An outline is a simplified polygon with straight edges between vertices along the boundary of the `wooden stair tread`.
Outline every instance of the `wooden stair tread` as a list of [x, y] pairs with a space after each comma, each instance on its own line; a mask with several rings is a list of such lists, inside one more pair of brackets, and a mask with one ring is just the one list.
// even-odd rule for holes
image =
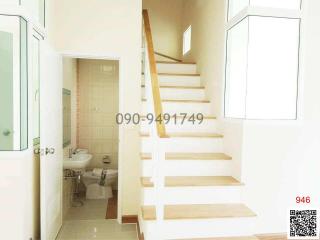
[[[232, 157], [229, 156], [223, 153], [166, 153], [166, 160], [232, 160]], [[149, 153], [141, 153], [141, 159], [144, 160], [151, 160], [151, 154]]]
[[230, 160], [233, 159], [229, 156], [223, 153], [166, 153], [166, 159], [169, 160], [210, 160]]
[[[165, 205], [164, 210], [164, 219], [167, 220], [192, 219], [201, 219], [224, 218], [252, 217], [254, 217], [257, 215], [255, 213], [243, 204], [184, 204], [182, 205]], [[156, 220], [156, 210], [155, 206], [142, 206], [142, 215], [145, 220]]]
[[[176, 99], [178, 100], [170, 99], [161, 99], [161, 102], [168, 102], [183, 103], [210, 103], [210, 101], [208, 100], [189, 100], [181, 99], [183, 100], [179, 99], [180, 100]], [[146, 99], [142, 99], [143, 102], [145, 102], [148, 100]]]
[[[239, 186], [243, 185], [243, 184], [232, 177], [228, 176], [168, 176], [166, 177], [165, 178], [165, 186], [168, 187], [196, 187], [217, 186]], [[151, 181], [151, 177], [142, 177], [141, 182], [143, 187], [154, 187], [154, 185]]]
[[141, 184], [142, 186], [146, 188], [154, 187], [153, 181], [152, 183], [151, 181], [151, 177], [142, 177], [140, 178]]
[[156, 63], [163, 64], [184, 64], [189, 65], [187, 64], [194, 65], [197, 63], [193, 62], [177, 62], [163, 61], [156, 61]]
[[[166, 136], [168, 138], [222, 138], [223, 136], [224, 135], [213, 133], [191, 133], [177, 132], [175, 133], [167, 133]], [[149, 133], [140, 133], [141, 137], [148, 137], [150, 136]]]
[[143, 206], [141, 207], [142, 213], [142, 218], [145, 220], [156, 220], [156, 210], [154, 206]]
[[210, 238], [201, 238], [185, 239], [175, 239], [178, 240], [260, 240], [257, 237], [253, 236], [244, 236], [240, 237], [226, 237]]
[[163, 76], [200, 76], [200, 74], [192, 74], [188, 73], [190, 74], [186, 73], [158, 73], [158, 75]]
[[[161, 88], [177, 89], [205, 89], [205, 87], [201, 86], [180, 86], [176, 85], [178, 86], [161, 85], [159, 86], [161, 90]], [[143, 85], [141, 85], [142, 88], [146, 88], [145, 87], [144, 83]]]
[[283, 233], [284, 234], [262, 234], [256, 235], [257, 239], [260, 240], [287, 240], [287, 234]]

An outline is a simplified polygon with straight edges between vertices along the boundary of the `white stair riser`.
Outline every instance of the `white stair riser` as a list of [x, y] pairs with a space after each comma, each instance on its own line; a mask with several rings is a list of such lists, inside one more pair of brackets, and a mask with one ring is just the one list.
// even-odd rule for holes
[[[205, 100], [205, 93], [204, 89], [197, 89], [179, 88], [160, 88], [161, 97], [162, 99], [179, 100]], [[142, 97], [144, 100], [145, 96], [145, 88], [142, 88]]]
[[167, 76], [163, 75], [159, 75], [158, 80], [159, 78], [160, 85], [167, 86], [201, 86], [201, 83], [200, 76], [172, 76], [174, 75]]
[[[197, 219], [183, 220], [164, 220], [163, 227], [162, 231], [164, 239], [172, 239], [195, 238], [225, 237], [247, 236], [254, 235], [254, 221], [256, 221], [256, 217], [249, 217], [247, 218], [225, 218], [207, 219], [203, 219], [195, 220]], [[152, 240], [156, 239], [158, 227], [156, 221], [148, 221], [144, 224], [145, 240]]]
[[[204, 119], [202, 123], [200, 125], [197, 121], [194, 125], [193, 123], [186, 120], [185, 119], [182, 125], [182, 119], [178, 118], [177, 119], [177, 124], [174, 123], [174, 120], [169, 122], [166, 126], [166, 131], [172, 133], [186, 132], [191, 133], [216, 133], [217, 131], [217, 121], [214, 119]], [[142, 123], [141, 121], [141, 132], [145, 133], [149, 133], [150, 126], [147, 121], [143, 121]]]
[[[163, 194], [163, 198], [164, 204], [215, 204], [224, 203], [222, 204], [231, 203], [241, 203], [242, 201], [241, 192], [242, 194], [242, 186], [220, 186], [216, 187], [166, 187]], [[142, 188], [142, 199], [143, 205], [155, 205], [156, 203], [155, 192], [154, 188]]]
[[182, 64], [176, 63], [178, 64], [173, 64], [157, 63], [157, 69], [158, 73], [171, 73], [190, 74], [196, 74], [197, 72], [197, 68], [196, 64]]
[[[201, 85], [200, 76], [183, 76], [165, 75], [158, 75], [158, 78], [160, 86], [187, 86], [200, 87]], [[142, 76], [142, 84], [145, 84], [144, 76]]]
[[[163, 140], [164, 142], [164, 149], [166, 149], [166, 152], [186, 152], [186, 153], [190, 152], [197, 153], [195, 152], [201, 153], [222, 152], [223, 146], [222, 142], [222, 138], [167, 138]], [[145, 153], [151, 152], [151, 143], [148, 137], [142, 137], [142, 152], [147, 152]]]
[[[200, 87], [201, 85], [201, 80], [200, 76], [188, 76], [170, 75], [158, 75], [158, 78], [160, 86], [181, 86]], [[144, 75], [142, 75], [141, 82], [144, 86], [145, 84], [145, 79]]]
[[[164, 166], [164, 175], [167, 176], [232, 176], [232, 161], [228, 160], [170, 160], [166, 160]], [[142, 160], [142, 172], [143, 176], [148, 177], [152, 176], [153, 172], [153, 160]]]
[[[163, 110], [163, 114], [167, 113], [171, 115], [176, 114], [179, 116], [182, 113], [186, 113], [189, 115], [196, 114], [200, 113], [204, 115], [204, 116], [213, 114], [213, 110], [211, 104], [209, 103], [202, 103], [182, 102], [162, 102]], [[144, 100], [142, 104], [143, 108], [143, 115], [147, 114], [147, 104]]]

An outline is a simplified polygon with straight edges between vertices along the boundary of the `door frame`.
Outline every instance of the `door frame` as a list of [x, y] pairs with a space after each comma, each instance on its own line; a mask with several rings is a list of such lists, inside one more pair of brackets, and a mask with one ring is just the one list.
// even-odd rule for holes
[[[120, 56], [110, 56], [95, 54], [89, 54], [74, 52], [59, 52], [63, 59], [64, 58], [68, 57], [69, 58], [86, 59], [99, 60], [103, 60], [118, 61], [119, 63], [119, 101], [118, 110], [119, 112], [123, 112], [124, 106], [123, 102], [124, 96], [123, 86], [124, 86], [123, 76], [123, 72], [124, 70], [122, 66], [122, 60]], [[123, 177], [122, 172], [123, 174], [123, 152], [122, 152], [124, 148], [122, 145], [123, 145], [124, 137], [124, 129], [123, 125], [119, 125], [118, 138], [119, 136], [118, 155], [118, 192], [117, 215], [117, 220], [120, 225], [122, 222], [122, 193], [123, 189], [122, 187]]]

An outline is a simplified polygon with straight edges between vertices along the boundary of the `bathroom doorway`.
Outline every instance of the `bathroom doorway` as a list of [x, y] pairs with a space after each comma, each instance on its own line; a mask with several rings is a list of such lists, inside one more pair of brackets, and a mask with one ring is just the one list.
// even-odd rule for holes
[[84, 58], [64, 57], [63, 62], [63, 113], [64, 117], [63, 122], [64, 161], [72, 163], [73, 160], [85, 160], [86, 162], [78, 168], [65, 164], [64, 170], [63, 191], [63, 219], [66, 221], [89, 220], [117, 219], [118, 205], [118, 160], [119, 128], [115, 121], [115, 117], [119, 110], [119, 60], [113, 60]]

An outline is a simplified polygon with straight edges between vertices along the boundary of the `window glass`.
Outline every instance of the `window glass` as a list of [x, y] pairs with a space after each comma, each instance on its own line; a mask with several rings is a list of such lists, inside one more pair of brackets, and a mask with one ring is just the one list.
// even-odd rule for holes
[[28, 147], [28, 65], [27, 44], [28, 46], [27, 40], [28, 36], [27, 31], [27, 23], [24, 19], [20, 18], [20, 120], [20, 129], [21, 133], [20, 144], [20, 149], [27, 149]]
[[228, 31], [227, 48], [226, 75], [225, 104], [225, 116], [235, 118], [258, 119], [288, 119], [292, 120], [297, 118], [297, 100], [298, 84], [300, 20], [296, 19], [265, 17], [251, 16], [236, 25]]
[[6, 151], [23, 150], [28, 147], [28, 88], [27, 45], [27, 22], [22, 18], [15, 16], [10, 16], [0, 15], [0, 97], [0, 151]]
[[184, 54], [188, 53], [191, 49], [191, 36], [192, 32], [191, 27], [190, 25], [189, 28], [184, 32], [183, 37], [183, 54]]
[[249, 37], [248, 60], [247, 93], [246, 117], [252, 119], [296, 119], [297, 97], [297, 84], [298, 74], [300, 21], [296, 19], [265, 17], [249, 17]]
[[225, 114], [227, 117], [240, 118], [245, 118], [245, 105], [247, 73], [247, 56], [248, 34], [248, 17], [238, 24], [228, 31], [227, 48], [226, 81], [225, 104]]
[[0, 75], [1, 79], [0, 84], [0, 142], [0, 150], [8, 150], [13, 149], [13, 134], [11, 134], [13, 129], [13, 34], [9, 32], [3, 31], [0, 30]]

